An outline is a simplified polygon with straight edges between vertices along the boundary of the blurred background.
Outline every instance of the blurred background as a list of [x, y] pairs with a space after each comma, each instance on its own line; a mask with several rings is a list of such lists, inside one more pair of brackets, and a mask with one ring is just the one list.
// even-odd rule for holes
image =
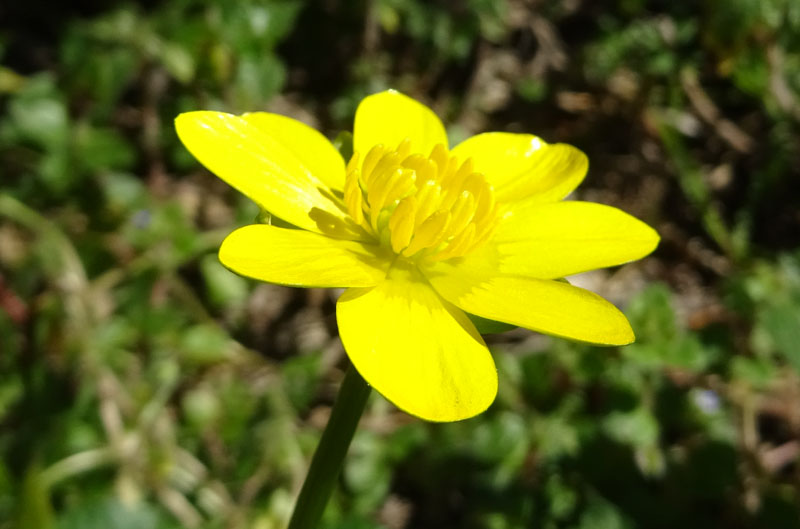
[[518, 330], [489, 338], [500, 374], [500, 396], [485, 414], [457, 424], [428, 424], [412, 418], [373, 394], [322, 527], [329, 529], [469, 529], [800, 528], [800, 50], [800, 3], [795, 0], [493, 0], [437, 1], [412, 0], [74, 1], [29, 0], [0, 3], [0, 529], [283, 528], [347, 364], [333, 318], [337, 292], [283, 288], [242, 279], [221, 267], [215, 252], [225, 234], [257, 217], [257, 208], [197, 164], [176, 139], [172, 118], [187, 109], [270, 110], [303, 120], [330, 136], [351, 128], [356, 105], [366, 95], [392, 86], [427, 103], [444, 119], [453, 142], [487, 130], [535, 133], [550, 142], [569, 142], [589, 154], [591, 170], [574, 197], [618, 206], [654, 226], [663, 237], [659, 250], [642, 262], [573, 278], [626, 310], [639, 340], [626, 348], [593, 348]]

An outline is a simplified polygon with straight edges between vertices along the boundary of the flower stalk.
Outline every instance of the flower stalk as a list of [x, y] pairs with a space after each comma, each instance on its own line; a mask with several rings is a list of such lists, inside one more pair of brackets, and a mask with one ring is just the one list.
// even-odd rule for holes
[[295, 505], [288, 529], [316, 529], [342, 468], [344, 459], [369, 396], [371, 389], [354, 367], [350, 366], [344, 378], [329, 419], [315, 452], [308, 472]]

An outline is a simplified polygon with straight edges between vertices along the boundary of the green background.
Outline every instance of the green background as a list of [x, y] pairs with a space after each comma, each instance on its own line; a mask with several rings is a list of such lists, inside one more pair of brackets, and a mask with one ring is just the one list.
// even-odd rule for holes
[[576, 278], [626, 310], [639, 339], [627, 348], [592, 348], [517, 330], [489, 338], [501, 379], [498, 400], [485, 414], [457, 424], [427, 424], [406, 415], [373, 394], [322, 526], [328, 529], [471, 528], [616, 529], [653, 528], [800, 528], [800, 193], [800, 3], [795, 0], [593, 1], [254, 0], [235, 2], [187, 0], [126, 2], [28, 0], [0, 5], [0, 529], [283, 528], [348, 362], [335, 335], [334, 292], [276, 287], [244, 280], [221, 268], [214, 253], [224, 235], [258, 216], [254, 205], [201, 168], [178, 142], [171, 123], [176, 114], [193, 109], [270, 110], [305, 120], [331, 137], [349, 128], [361, 97], [394, 87], [429, 104], [442, 117], [454, 142], [486, 129], [534, 133], [549, 141], [569, 142], [589, 154], [591, 170], [575, 197], [618, 206], [656, 227], [663, 239], [656, 253], [641, 262]]

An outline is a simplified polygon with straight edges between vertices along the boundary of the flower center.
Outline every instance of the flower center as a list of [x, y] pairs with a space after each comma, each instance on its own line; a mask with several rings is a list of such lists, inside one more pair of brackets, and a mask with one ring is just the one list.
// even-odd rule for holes
[[471, 158], [459, 163], [441, 143], [435, 146], [429, 156], [410, 153], [410, 142], [407, 138], [394, 150], [379, 144], [375, 146], [362, 158], [356, 151], [348, 164], [344, 192], [344, 202], [352, 219], [365, 230], [396, 253], [408, 257], [442, 260], [465, 255], [484, 243], [491, 235], [498, 222], [497, 208], [492, 188], [482, 174], [475, 172]]

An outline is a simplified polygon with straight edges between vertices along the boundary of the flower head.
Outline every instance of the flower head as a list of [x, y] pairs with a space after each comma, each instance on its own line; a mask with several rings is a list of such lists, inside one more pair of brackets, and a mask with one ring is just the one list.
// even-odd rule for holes
[[223, 264], [237, 273], [269, 282], [295, 286], [348, 288], [337, 302], [337, 321], [344, 346], [357, 371], [377, 390], [403, 410], [427, 420], [450, 421], [470, 417], [489, 407], [497, 392], [497, 373], [489, 350], [466, 313], [570, 339], [617, 346], [632, 342], [635, 337], [624, 315], [605, 299], [560, 280], [568, 275], [636, 260], [654, 250], [659, 238], [650, 227], [612, 206], [561, 200], [581, 182], [589, 165], [584, 154], [570, 145], [549, 144], [531, 134], [481, 133], [450, 149], [442, 123], [428, 107], [391, 90], [366, 97], [357, 108], [354, 130], [354, 154], [347, 164], [325, 136], [296, 120], [270, 113], [251, 113], [240, 116], [208, 111], [183, 113], [175, 120], [179, 137], [196, 158], [214, 173], [297, 230], [261, 224], [240, 228], [227, 236], [218, 253]]

